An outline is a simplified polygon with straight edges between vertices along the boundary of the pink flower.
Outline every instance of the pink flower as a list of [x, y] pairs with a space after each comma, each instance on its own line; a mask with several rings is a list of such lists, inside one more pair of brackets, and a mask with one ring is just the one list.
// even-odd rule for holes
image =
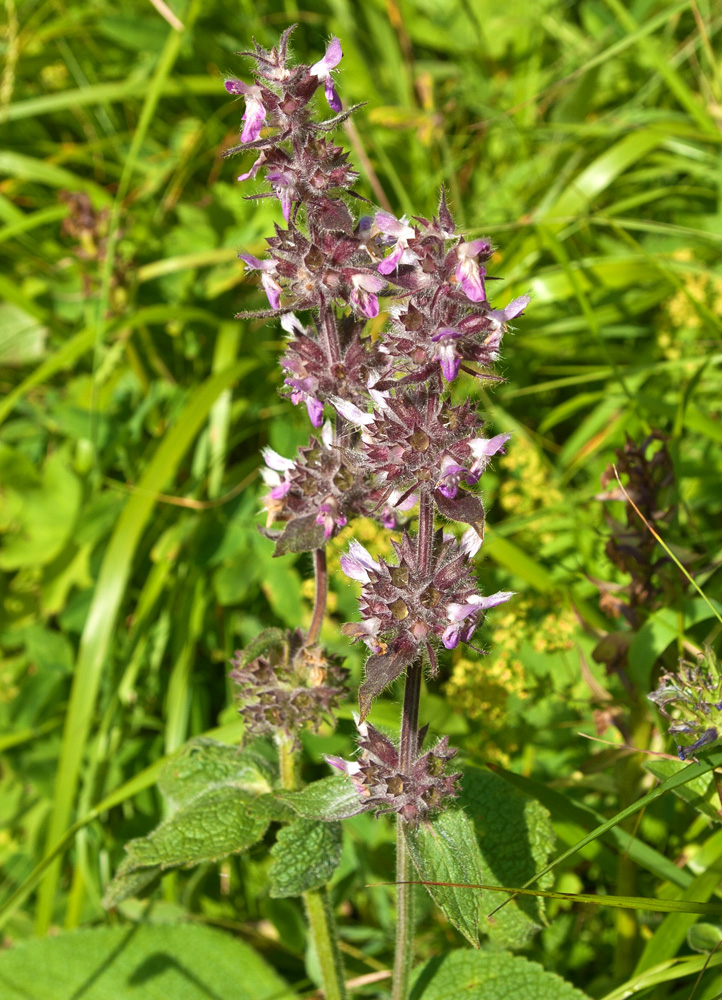
[[456, 278], [465, 293], [470, 300], [476, 302], [486, 301], [486, 296], [484, 284], [484, 278], [486, 274], [485, 268], [477, 263], [476, 258], [480, 253], [487, 257], [491, 254], [491, 244], [486, 240], [481, 239], [470, 242], [461, 242], [456, 250], [457, 256], [459, 261], [456, 270]]
[[293, 174], [287, 171], [278, 169], [267, 172], [267, 181], [273, 186], [274, 192], [279, 199], [281, 203], [284, 219], [288, 222], [289, 220], [292, 201], [297, 199]]
[[[395, 245], [392, 253], [381, 262], [377, 269], [382, 274], [389, 274], [395, 270], [402, 261], [404, 254], [410, 255], [408, 248], [408, 241], [416, 236], [414, 228], [402, 221], [397, 220], [392, 215], [382, 212], [378, 212], [375, 219], [376, 225], [381, 232], [395, 239]], [[413, 261], [417, 257], [413, 255]]]
[[375, 318], [379, 313], [379, 303], [375, 293], [381, 291], [385, 284], [384, 280], [372, 274], [358, 273], [351, 276], [351, 282], [353, 286], [353, 290], [350, 295], [350, 301], [354, 310], [369, 319]]
[[[262, 452], [266, 467], [261, 469], [261, 475], [266, 485], [271, 487], [269, 497], [274, 500], [282, 499], [291, 489], [290, 474], [295, 468], [295, 462], [282, 456], [269, 447], [264, 447]], [[280, 472], [284, 474], [282, 478]]]
[[261, 282], [267, 295], [271, 309], [278, 309], [280, 304], [280, 296], [282, 289], [272, 276], [277, 271], [277, 261], [270, 259], [262, 261], [252, 255], [242, 253], [238, 255], [246, 264], [249, 269], [261, 271]]
[[316, 76], [320, 82], [324, 82], [326, 98], [331, 109], [336, 112], [340, 112], [343, 108], [340, 99], [336, 91], [331, 73], [341, 60], [342, 52], [340, 41], [334, 37], [329, 44], [323, 58], [310, 68], [311, 75]]
[[225, 82], [225, 88], [229, 94], [243, 94], [246, 101], [246, 109], [242, 119], [244, 123], [240, 139], [244, 143], [256, 141], [260, 135], [267, 113], [262, 101], [262, 89], [256, 85], [248, 85], [239, 80], [232, 79]]
[[508, 323], [511, 319], [515, 318], [523, 313], [530, 301], [530, 295], [526, 294], [515, 299], [502, 310], [490, 310], [488, 315], [494, 320], [501, 325]]
[[505, 454], [504, 446], [511, 437], [510, 433], [496, 435], [492, 439], [476, 438], [469, 442], [469, 446], [474, 456], [475, 460], [471, 467], [471, 471], [476, 475], [476, 482], [485, 470], [491, 458], [498, 453]]
[[354, 539], [352, 539], [349, 546], [349, 552], [341, 557], [340, 561], [342, 570], [348, 577], [364, 584], [369, 583], [371, 579], [370, 574], [380, 572], [381, 568], [380, 564], [372, 558], [364, 546]]
[[490, 596], [472, 595], [467, 604], [450, 603], [446, 609], [448, 619], [453, 623], [447, 627], [442, 636], [442, 641], [446, 649], [454, 649], [460, 641], [469, 642], [478, 624], [482, 612], [507, 601], [513, 596], [515, 592], [498, 592]]
[[447, 381], [452, 381], [456, 378], [462, 359], [457, 356], [455, 341], [463, 337], [462, 333], [454, 329], [443, 327], [430, 339], [438, 345], [433, 359], [440, 360], [443, 378]]

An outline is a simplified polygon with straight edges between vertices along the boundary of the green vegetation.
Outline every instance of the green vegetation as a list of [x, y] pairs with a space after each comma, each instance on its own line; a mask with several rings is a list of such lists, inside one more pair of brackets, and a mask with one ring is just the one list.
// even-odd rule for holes
[[[292, 22], [297, 59], [314, 62], [333, 33], [344, 45], [339, 88], [345, 105], [368, 102], [339, 136], [360, 171], [363, 194], [397, 216], [434, 213], [442, 183], [459, 225], [504, 247], [489, 264], [491, 300], [532, 293], [532, 303], [505, 341], [500, 386], [476, 389], [491, 433], [514, 432], [507, 453], [484, 480], [488, 532], [478, 559], [483, 589], [518, 592], [483, 629], [484, 656], [462, 647], [442, 658], [439, 680], [423, 688], [421, 715], [435, 733], [448, 733], [472, 776], [463, 792], [474, 821], [483, 884], [587, 895], [581, 899], [518, 897], [486, 921], [505, 896], [492, 890], [440, 889], [465, 915], [451, 927], [425, 890], [418, 889], [414, 1000], [447, 997], [473, 982], [469, 997], [495, 998], [490, 955], [510, 965], [504, 996], [601, 997], [689, 998], [711, 1000], [722, 993], [716, 919], [722, 924], [720, 799], [709, 769], [722, 761], [716, 744], [689, 765], [628, 750], [676, 753], [664, 719], [648, 699], [661, 674], [715, 644], [722, 619], [722, 422], [722, 111], [721, 10], [710, 0], [540, 0], [394, 0], [173, 2], [179, 31], [148, 1], [6, 0], [0, 108], [0, 924], [11, 951], [0, 955], [0, 994], [28, 998], [45, 963], [47, 999], [313, 996], [320, 979], [296, 891], [328, 904], [320, 883], [280, 870], [285, 840], [263, 832], [295, 814], [315, 828], [297, 798], [275, 803], [243, 853], [224, 858], [227, 832], [215, 825], [218, 853], [178, 854], [158, 887], [122, 848], [185, 810], [203, 818], [209, 803], [173, 785], [177, 763], [164, 763], [195, 736], [237, 745], [243, 735], [227, 664], [266, 627], [308, 628], [314, 604], [310, 555], [275, 558], [259, 532], [261, 446], [288, 454], [308, 437], [307, 417], [277, 397], [282, 330], [264, 320], [233, 320], [239, 311], [266, 308], [265, 296], [236, 253], [261, 254], [281, 207], [235, 181], [249, 157], [224, 160], [220, 153], [237, 142], [243, 103], [227, 97], [223, 77], [247, 72], [237, 53], [255, 39], [269, 47]], [[317, 851], [339, 857], [330, 884], [352, 996], [387, 997], [394, 935], [393, 823], [364, 813], [328, 830]], [[339, 631], [357, 615], [355, 592], [337, 564], [350, 536], [346, 530], [329, 546], [330, 602], [322, 637], [361, 683], [363, 656]], [[329, 776], [322, 754], [352, 755], [355, 699], [348, 700], [336, 729], [302, 734], [305, 782]], [[272, 747], [255, 740], [235, 772], [217, 778], [248, 796], [269, 793]], [[122, 898], [108, 915], [101, 902], [124, 857], [142, 899]], [[471, 952], [464, 928], [471, 893], [479, 903], [482, 952]], [[372, 708], [373, 725], [397, 727], [398, 701], [392, 690]], [[86, 936], [87, 964], [70, 961], [79, 938], [39, 941], [36, 935], [78, 929]], [[611, 463], [676, 565], [604, 472]], [[388, 541], [370, 520], [355, 535], [375, 556]], [[630, 909], [592, 905], [588, 897], [630, 897]], [[125, 965], [90, 976], [118, 952]]]

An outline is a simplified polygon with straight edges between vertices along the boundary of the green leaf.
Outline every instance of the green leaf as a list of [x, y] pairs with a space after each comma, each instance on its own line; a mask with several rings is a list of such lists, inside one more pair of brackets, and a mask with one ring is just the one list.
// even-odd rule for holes
[[[484, 883], [488, 885], [521, 886], [549, 861], [554, 845], [555, 837], [548, 811], [538, 802], [512, 787], [492, 773], [471, 768], [465, 771], [459, 803], [473, 820], [479, 843], [484, 872]], [[507, 948], [522, 948], [546, 923], [543, 898], [515, 897], [485, 928], [491, 939]]]
[[330, 822], [344, 819], [357, 814], [364, 809], [358, 791], [351, 780], [344, 776], [330, 776], [312, 783], [298, 791], [288, 791], [280, 790], [275, 793], [276, 799], [289, 806], [302, 818]]
[[325, 546], [324, 527], [316, 523], [316, 514], [309, 514], [291, 520], [286, 526], [277, 541], [274, 552], [274, 556], [282, 556], [286, 554], [308, 552]]
[[[674, 789], [676, 795], [699, 812], [718, 823], [722, 820], [719, 809], [722, 808], [714, 779], [708, 775], [703, 775], [694, 778]], [[643, 767], [661, 781], [668, 779], [682, 772], [689, 766], [688, 762], [684, 762], [662, 758], [646, 760]]]
[[442, 957], [433, 958], [414, 972], [409, 1000], [449, 1000], [460, 996], [467, 1000], [567, 1000], [587, 1000], [586, 995], [543, 967], [524, 958], [501, 952], [477, 952], [466, 950], [456, 950]]
[[241, 852], [259, 840], [265, 832], [269, 821], [264, 811], [255, 809], [255, 796], [232, 785], [223, 785], [198, 796], [189, 804], [182, 806], [146, 837], [133, 840], [126, 846], [128, 857], [123, 861], [107, 891], [103, 902], [106, 907], [114, 906], [137, 890], [137, 872], [151, 869], [156, 873], [180, 866], [191, 866], [204, 861], [216, 861], [230, 854]]
[[158, 780], [158, 786], [172, 812], [191, 802], [212, 788], [222, 785], [230, 785], [257, 796], [270, 792], [276, 775], [273, 766], [260, 755], [215, 741], [206, 737], [197, 737], [186, 744], [180, 751], [164, 764]]
[[263, 631], [244, 648], [241, 653], [239, 665], [242, 667], [247, 665], [250, 661], [263, 654], [268, 650], [281, 646], [288, 641], [288, 632], [277, 628], [270, 628]]
[[484, 881], [481, 856], [472, 822], [463, 810], [455, 808], [442, 813], [429, 823], [413, 828], [406, 828], [404, 834], [411, 858], [421, 880], [425, 882], [442, 882], [461, 883], [453, 886], [439, 885], [427, 885], [427, 890], [451, 923], [476, 947], [479, 941], [478, 930], [482, 896], [480, 891], [471, 890], [463, 884], [478, 884]]
[[295, 994], [254, 949], [236, 937], [197, 924], [163, 925], [145, 925], [108, 927], [63, 934], [31, 941], [0, 953], [0, 977], [3, 1000], [71, 1000], [82, 996], [82, 1000], [194, 1000], [288, 1000]]
[[[540, 782], [493, 765], [492, 772], [535, 799], [548, 809], [555, 824], [558, 836], [569, 844], [576, 843], [585, 832], [603, 822], [603, 817], [589, 806]], [[659, 852], [634, 836], [627, 830], [614, 827], [601, 836], [600, 840], [626, 854], [638, 864], [644, 867], [658, 878], [684, 888], [692, 882], [692, 876], [687, 870], [681, 869]], [[611, 857], [610, 874], [615, 875], [617, 864], [616, 859]]]
[[322, 887], [330, 880], [339, 862], [342, 845], [342, 832], [340, 824], [300, 819], [280, 829], [276, 843], [270, 851], [274, 860], [269, 873], [270, 881], [270, 896], [275, 897], [298, 896], [309, 890]]
[[34, 317], [12, 303], [1, 303], [0, 308], [0, 365], [17, 366], [25, 365], [42, 358], [45, 352], [45, 343], [48, 329]]
[[6, 570], [47, 565], [60, 553], [73, 532], [81, 501], [81, 484], [77, 477], [66, 464], [61, 453], [56, 451], [46, 462], [42, 475], [42, 483], [34, 489], [11, 491], [9, 498], [9, 522], [5, 527], [6, 533], [0, 558], [0, 568]]
[[706, 923], [698, 923], [690, 928], [687, 935], [687, 942], [690, 949], [699, 952], [713, 952], [722, 942], [722, 928], [718, 925]]

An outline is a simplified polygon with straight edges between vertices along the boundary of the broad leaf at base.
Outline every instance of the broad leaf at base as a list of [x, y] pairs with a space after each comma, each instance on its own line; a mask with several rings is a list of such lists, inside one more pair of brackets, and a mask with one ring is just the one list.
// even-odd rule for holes
[[460, 887], [452, 886], [426, 885], [427, 890], [448, 919], [474, 946], [478, 946], [478, 930], [482, 895], [480, 890], [466, 888], [464, 884], [479, 884], [484, 881], [481, 856], [472, 822], [461, 809], [455, 808], [442, 813], [429, 823], [405, 829], [405, 838], [413, 864], [421, 880], [428, 882], [463, 883]]
[[555, 974], [547, 971], [541, 966], [522, 957], [503, 952], [459, 950], [433, 959], [414, 971], [409, 1000], [449, 1000], [462, 997], [466, 1000], [590, 1000], [587, 996]]

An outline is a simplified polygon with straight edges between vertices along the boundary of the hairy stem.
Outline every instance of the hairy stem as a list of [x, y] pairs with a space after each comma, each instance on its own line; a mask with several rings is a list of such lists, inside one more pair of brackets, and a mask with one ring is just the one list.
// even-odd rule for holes
[[314, 942], [322, 976], [324, 1000], [345, 1000], [347, 995], [345, 986], [343, 966], [339, 949], [335, 921], [328, 889], [324, 888], [306, 891], [303, 897], [311, 935]]
[[418, 527], [417, 544], [417, 559], [419, 574], [424, 575], [429, 573], [431, 563], [434, 527], [434, 505], [433, 494], [429, 489], [421, 492]]
[[[344, 970], [340, 953], [334, 915], [327, 887], [304, 892], [303, 898], [308, 920], [310, 934], [315, 946], [322, 978], [324, 1000], [346, 1000], [347, 995], [345, 985]], [[279, 754], [281, 784], [284, 789], [295, 790], [299, 787], [298, 762], [298, 752], [295, 748], [293, 739], [280, 735], [277, 739]]]
[[394, 962], [392, 1000], [407, 1000], [413, 957], [414, 923], [414, 885], [408, 884], [413, 877], [410, 858], [404, 835], [404, 820], [399, 816], [397, 820], [397, 843], [396, 866], [397, 894], [397, 921]]
[[311, 646], [318, 640], [325, 615], [328, 590], [328, 576], [325, 549], [316, 549], [313, 554], [314, 558], [315, 586], [315, 599], [313, 615], [305, 642], [305, 646]]
[[[397, 893], [397, 927], [395, 951], [392, 1000], [406, 1000], [413, 959], [414, 927], [414, 886], [409, 883], [412, 877], [411, 864], [404, 834], [405, 821], [400, 815], [397, 820], [397, 848], [396, 871]], [[402, 712], [400, 750], [400, 768], [402, 773], [409, 773], [419, 754], [419, 732], [418, 721], [423, 659], [419, 657], [409, 668], [407, 672]], [[434, 523], [433, 495], [429, 489], [421, 492], [417, 541], [417, 563], [420, 574], [426, 576], [431, 570]]]
[[326, 348], [328, 356], [332, 362], [338, 362], [341, 358], [341, 350], [338, 335], [337, 320], [335, 310], [332, 306], [322, 305], [319, 311], [319, 323], [321, 338]]

